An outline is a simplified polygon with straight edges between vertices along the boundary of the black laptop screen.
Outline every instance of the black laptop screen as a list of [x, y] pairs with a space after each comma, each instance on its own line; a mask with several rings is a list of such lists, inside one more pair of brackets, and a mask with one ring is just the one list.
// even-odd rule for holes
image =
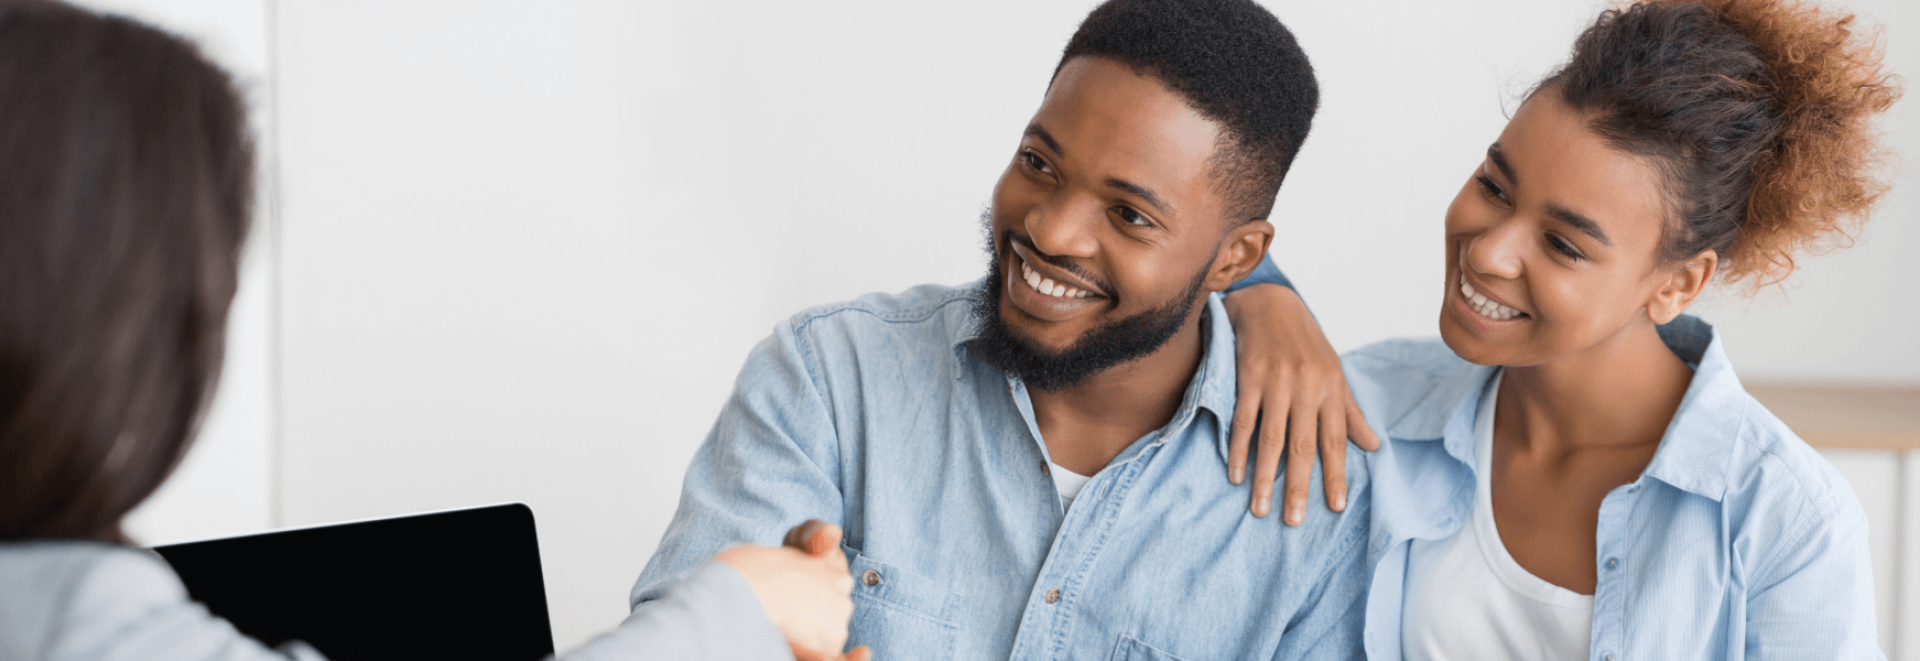
[[484, 661], [536, 661], [554, 652], [532, 513], [525, 505], [513, 504], [158, 547], [154, 549], [177, 571], [193, 598], [249, 635], [273, 646], [292, 640], [303, 640], [334, 661], [371, 661], [439, 658]]

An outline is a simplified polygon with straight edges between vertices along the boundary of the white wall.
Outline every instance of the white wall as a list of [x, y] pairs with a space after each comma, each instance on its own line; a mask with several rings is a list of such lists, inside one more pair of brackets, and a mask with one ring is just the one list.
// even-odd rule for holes
[[[243, 78], [274, 83], [281, 210], [278, 252], [257, 250], [236, 314], [235, 358], [203, 446], [135, 527], [160, 542], [278, 522], [293, 525], [509, 500], [530, 502], [539, 518], [557, 639], [565, 648], [624, 616], [626, 592], [671, 516], [685, 462], [707, 430], [745, 353], [779, 319], [805, 306], [926, 282], [967, 282], [983, 269], [976, 217], [1043, 90], [1061, 47], [1092, 2], [712, 2], [217, 0], [114, 0], [165, 23], [232, 47]], [[1440, 216], [1522, 89], [1558, 60], [1599, 3], [1478, 0], [1471, 4], [1403, 1], [1363, 3], [1270, 3], [1314, 57], [1325, 95], [1318, 123], [1278, 203], [1276, 254], [1343, 350], [1390, 336], [1431, 333], [1441, 278]], [[1920, 382], [1920, 298], [1898, 260], [1920, 250], [1920, 184], [1911, 168], [1859, 247], [1811, 262], [1788, 295], [1706, 307], [1747, 378]], [[1902, 0], [1848, 2], [1888, 25], [1889, 61], [1902, 72], [1920, 72], [1920, 5]], [[1920, 98], [1895, 108], [1889, 136], [1909, 158], [1920, 158]], [[280, 505], [262, 514], [263, 487]]]

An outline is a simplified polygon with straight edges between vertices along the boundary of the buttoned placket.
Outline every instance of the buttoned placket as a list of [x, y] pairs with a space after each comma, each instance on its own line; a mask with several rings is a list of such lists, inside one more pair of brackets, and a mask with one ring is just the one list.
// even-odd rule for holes
[[[1116, 501], [1124, 498], [1143, 468], [1137, 460], [1153, 450], [1157, 444], [1134, 444], [1090, 478], [1076, 499], [1074, 508], [1065, 511], [1029, 595], [1010, 655], [1011, 661], [1049, 661], [1066, 658], [1074, 617], [1075, 592], [1100, 553], [1099, 541], [1104, 540], [1123, 508]], [[1040, 434], [1029, 394], [1022, 382], [1009, 378], [1008, 389], [1028, 428], [1030, 439], [1043, 455], [1041, 475], [1053, 503], [1058, 506], [1057, 490], [1048, 471], [1044, 438]]]
[[1626, 661], [1623, 655], [1626, 589], [1628, 533], [1632, 509], [1641, 491], [1640, 481], [1615, 488], [1604, 498], [1600, 508], [1596, 533], [1596, 582], [1593, 598], [1589, 649], [1591, 661]]

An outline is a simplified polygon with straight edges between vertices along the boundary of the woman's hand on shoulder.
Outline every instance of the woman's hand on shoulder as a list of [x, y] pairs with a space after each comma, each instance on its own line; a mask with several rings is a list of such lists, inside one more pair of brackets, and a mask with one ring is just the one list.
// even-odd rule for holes
[[[1379, 444], [1350, 391], [1338, 356], [1299, 296], [1290, 288], [1261, 283], [1227, 294], [1224, 302], [1236, 334], [1237, 360], [1237, 400], [1231, 424], [1228, 478], [1235, 484], [1243, 483], [1250, 453], [1254, 466], [1250, 511], [1257, 516], [1267, 516], [1282, 457], [1287, 457], [1284, 478], [1284, 519], [1289, 526], [1304, 523], [1315, 453], [1322, 462], [1326, 501], [1332, 511], [1344, 511], [1347, 498], [1345, 468], [1346, 442], [1349, 436], [1364, 450], [1378, 450]], [[1257, 452], [1253, 442], [1258, 427]]]

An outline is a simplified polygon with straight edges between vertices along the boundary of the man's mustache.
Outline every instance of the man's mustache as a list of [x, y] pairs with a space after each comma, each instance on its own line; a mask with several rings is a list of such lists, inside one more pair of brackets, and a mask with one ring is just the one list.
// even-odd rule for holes
[[[1015, 232], [1010, 228], [1002, 233], [1007, 242], [1017, 242], [1027, 249], [1027, 254], [1052, 266], [1073, 274], [1095, 287], [1095, 292], [1113, 301], [1117, 301], [1112, 286], [1105, 280], [1095, 275], [1088, 269], [1076, 263], [1070, 258], [1050, 255], [1039, 249], [1030, 239]], [[999, 258], [995, 244], [995, 259]], [[1010, 274], [1009, 277], [1017, 277]]]

